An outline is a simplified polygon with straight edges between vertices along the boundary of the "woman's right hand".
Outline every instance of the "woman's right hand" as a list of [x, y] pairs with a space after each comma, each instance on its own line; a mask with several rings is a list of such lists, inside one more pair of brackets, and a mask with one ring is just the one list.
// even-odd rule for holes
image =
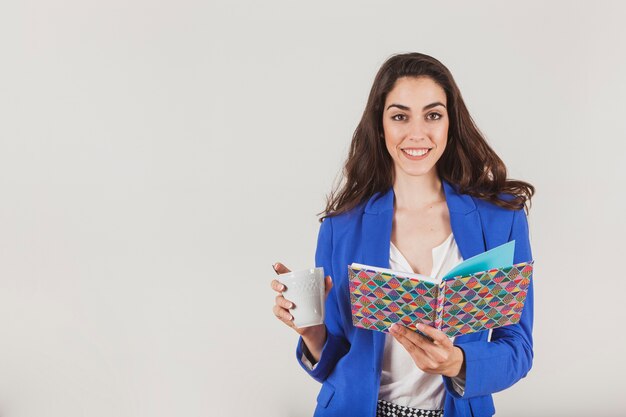
[[[291, 301], [284, 298], [283, 293], [286, 289], [284, 285], [275, 279], [271, 281], [271, 288], [278, 293], [275, 299], [275, 304], [273, 308], [274, 315], [281, 321], [301, 335], [308, 349], [315, 359], [318, 360], [322, 349], [326, 341], [326, 328], [325, 324], [316, 325], [302, 328], [296, 327], [293, 321], [293, 317], [289, 310], [295, 306]], [[325, 301], [333, 285], [331, 276], [325, 276]], [[281, 263], [276, 263], [274, 266], [275, 271], [280, 275], [291, 271]]]

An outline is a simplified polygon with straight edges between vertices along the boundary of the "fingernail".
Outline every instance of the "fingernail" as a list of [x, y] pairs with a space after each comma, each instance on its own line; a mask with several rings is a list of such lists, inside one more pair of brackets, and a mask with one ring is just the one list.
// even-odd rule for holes
[[290, 301], [289, 307], [290, 309], [294, 307], [294, 304], [291, 302]]
[[423, 330], [424, 327], [422, 323], [418, 323], [416, 326], [417, 329], [419, 330]]

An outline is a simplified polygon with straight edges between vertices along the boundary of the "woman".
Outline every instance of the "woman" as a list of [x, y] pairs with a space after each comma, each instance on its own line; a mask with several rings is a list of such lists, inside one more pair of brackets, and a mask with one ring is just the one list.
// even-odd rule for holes
[[[420, 324], [417, 329], [429, 336], [430, 340], [403, 326], [394, 323], [388, 334], [354, 327], [351, 318], [347, 266], [353, 262], [440, 277], [463, 260], [512, 240], [516, 240], [514, 263], [530, 261], [532, 257], [524, 208], [534, 194], [534, 187], [526, 182], [507, 180], [505, 165], [490, 147], [472, 120], [449, 70], [437, 60], [424, 54], [408, 53], [393, 56], [386, 61], [377, 74], [362, 118], [354, 134], [345, 169], [346, 181], [337, 194], [331, 191], [320, 227], [315, 257], [317, 266], [323, 266], [326, 273], [326, 317], [323, 325], [299, 329], [295, 327], [289, 310], [294, 305], [282, 296], [283, 287], [276, 279], [270, 284], [277, 293], [273, 314], [300, 335], [296, 353], [301, 367], [322, 384], [314, 416], [492, 416], [495, 412], [491, 394], [509, 387], [527, 374], [532, 364], [533, 291], [531, 282], [519, 324], [450, 338], [437, 329]], [[279, 274], [290, 271], [278, 262], [274, 267]]]

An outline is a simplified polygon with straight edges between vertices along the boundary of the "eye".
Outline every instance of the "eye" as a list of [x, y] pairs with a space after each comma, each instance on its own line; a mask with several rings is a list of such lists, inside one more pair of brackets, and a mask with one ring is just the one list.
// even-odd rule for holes
[[[430, 120], [438, 120], [442, 118], [442, 114], [441, 114], [437, 112], [432, 112], [427, 115], [427, 118]], [[435, 116], [436, 117], [431, 117], [431, 116]]]
[[[403, 114], [397, 114], [393, 116], [392, 115], [391, 119], [397, 121], [405, 120], [406, 118], [407, 117]], [[397, 117], [401, 117], [404, 119], [397, 119]]]

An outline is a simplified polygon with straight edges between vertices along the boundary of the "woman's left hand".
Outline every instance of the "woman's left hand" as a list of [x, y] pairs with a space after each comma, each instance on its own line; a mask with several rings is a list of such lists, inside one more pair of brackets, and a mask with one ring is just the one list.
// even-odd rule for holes
[[417, 333], [399, 324], [394, 324], [390, 329], [390, 333], [408, 352], [417, 366], [424, 372], [434, 374], [439, 374], [450, 377], [455, 377], [464, 371], [464, 355], [462, 350], [458, 347], [453, 345], [447, 335], [437, 329], [420, 323], [416, 326], [418, 330], [433, 339], [433, 342]]

